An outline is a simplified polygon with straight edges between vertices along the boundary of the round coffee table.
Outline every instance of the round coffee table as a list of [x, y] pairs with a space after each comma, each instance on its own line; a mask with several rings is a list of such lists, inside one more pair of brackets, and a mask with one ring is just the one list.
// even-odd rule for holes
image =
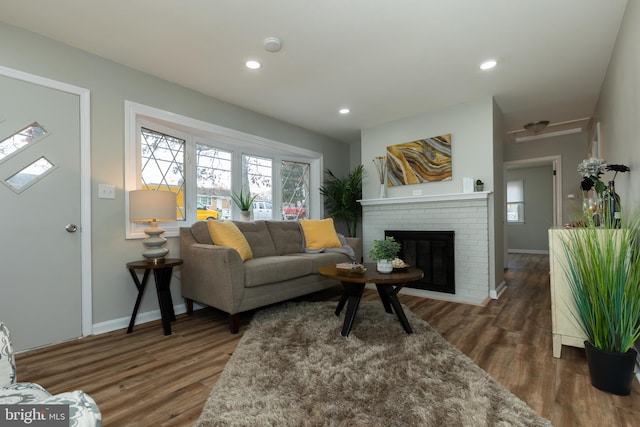
[[395, 312], [406, 333], [410, 334], [413, 332], [399, 301], [397, 295], [401, 288], [407, 283], [419, 280], [424, 276], [422, 270], [411, 267], [400, 270], [395, 270], [391, 273], [379, 273], [376, 269], [376, 264], [372, 263], [363, 264], [367, 270], [363, 273], [352, 273], [338, 268], [334, 265], [323, 266], [319, 268], [319, 273], [326, 277], [341, 281], [343, 288], [343, 293], [334, 314], [339, 315], [347, 303], [347, 307], [341, 335], [347, 337], [352, 327], [366, 283], [374, 283], [386, 312], [391, 313]]

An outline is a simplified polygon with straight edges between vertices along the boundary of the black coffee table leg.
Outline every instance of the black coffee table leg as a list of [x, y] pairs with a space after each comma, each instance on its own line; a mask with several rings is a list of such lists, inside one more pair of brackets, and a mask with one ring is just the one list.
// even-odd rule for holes
[[343, 290], [343, 293], [339, 301], [335, 311], [335, 315], [338, 316], [339, 316], [344, 306], [347, 301], [348, 297], [348, 295]]
[[402, 285], [395, 286], [387, 285], [376, 285], [377, 289], [386, 311], [391, 314], [391, 310], [388, 309], [388, 305], [391, 305], [406, 333], [409, 334], [413, 333], [412, 329], [397, 297], [397, 293], [402, 289]]
[[344, 306], [344, 302], [346, 299], [347, 307], [341, 335], [347, 337], [353, 325], [353, 324], [359, 305], [360, 301], [365, 285], [364, 283], [349, 283], [343, 282], [344, 292], [339, 304], [340, 312], [342, 308], [340, 305]]
[[387, 313], [393, 313], [392, 309], [391, 308], [390, 299], [385, 290], [390, 285], [384, 285], [376, 284], [376, 287], [380, 298]]

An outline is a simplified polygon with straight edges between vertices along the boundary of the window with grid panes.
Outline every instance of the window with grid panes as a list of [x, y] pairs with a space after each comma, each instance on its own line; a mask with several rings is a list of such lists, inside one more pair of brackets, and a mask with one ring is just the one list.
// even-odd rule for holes
[[[176, 224], [163, 224], [166, 236], [176, 236], [181, 223], [214, 217], [225, 219], [239, 219], [239, 211], [231, 200], [231, 193], [244, 189], [257, 196], [254, 215], [254, 219], [294, 219], [320, 217], [320, 194], [311, 194], [310, 187], [319, 187], [321, 172], [321, 155], [307, 150], [197, 121], [126, 101], [125, 106], [126, 130], [137, 129], [137, 133], [125, 132], [126, 157], [125, 189], [146, 188], [177, 193]], [[127, 238], [143, 237], [143, 225], [128, 222]]]

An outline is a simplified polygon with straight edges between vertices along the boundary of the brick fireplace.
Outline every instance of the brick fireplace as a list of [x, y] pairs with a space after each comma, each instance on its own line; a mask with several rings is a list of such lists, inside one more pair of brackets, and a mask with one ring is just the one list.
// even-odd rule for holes
[[386, 231], [445, 231], [452, 232], [454, 237], [454, 260], [455, 293], [445, 293], [431, 290], [404, 288], [403, 293], [475, 303], [481, 303], [489, 297], [489, 197], [490, 193], [486, 192], [469, 193], [360, 200], [363, 207], [363, 238], [365, 261], [370, 262], [367, 256], [373, 241], [383, 238]]

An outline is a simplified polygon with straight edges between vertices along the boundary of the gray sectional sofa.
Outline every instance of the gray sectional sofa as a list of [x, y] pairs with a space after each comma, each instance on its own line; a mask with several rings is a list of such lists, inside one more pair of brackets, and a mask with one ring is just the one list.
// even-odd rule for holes
[[358, 238], [344, 238], [344, 242], [353, 250], [354, 260], [343, 252], [351, 252], [348, 247], [314, 253], [305, 252], [303, 247], [304, 237], [297, 221], [273, 221], [234, 222], [245, 237], [253, 253], [253, 258], [243, 262], [238, 252], [234, 249], [213, 244], [206, 221], [199, 221], [188, 227], [180, 227], [180, 245], [181, 257], [184, 261], [181, 271], [182, 294], [187, 306], [187, 313], [192, 314], [194, 302], [213, 307], [228, 313], [231, 333], [237, 333], [239, 329], [239, 313], [335, 286], [338, 282], [326, 278], [318, 273], [319, 266], [344, 262], [360, 261], [362, 257], [362, 241]]

